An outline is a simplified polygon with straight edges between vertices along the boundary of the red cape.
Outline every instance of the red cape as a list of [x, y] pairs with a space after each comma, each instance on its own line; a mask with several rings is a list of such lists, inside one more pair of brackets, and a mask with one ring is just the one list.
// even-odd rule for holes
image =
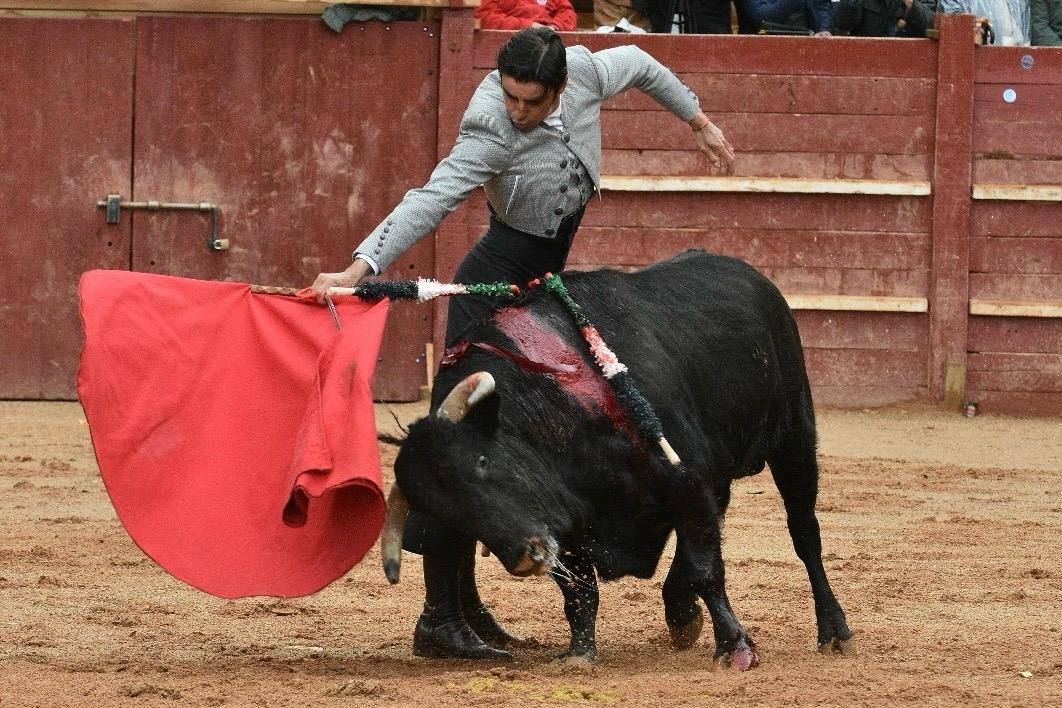
[[350, 570], [375, 542], [385, 514], [370, 387], [389, 304], [342, 297], [335, 304], [344, 329], [339, 333], [327, 307], [293, 297], [253, 294], [247, 284], [210, 282], [121, 271], [85, 272], [79, 286], [85, 337], [77, 384], [103, 479], [118, 516], [135, 542], [166, 571], [203, 591], [226, 598], [254, 595], [299, 596], [314, 593]]

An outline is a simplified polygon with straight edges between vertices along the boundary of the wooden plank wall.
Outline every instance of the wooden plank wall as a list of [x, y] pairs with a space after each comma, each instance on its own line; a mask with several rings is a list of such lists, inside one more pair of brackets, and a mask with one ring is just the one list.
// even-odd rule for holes
[[[804, 178], [828, 193], [774, 193], [731, 191], [606, 191], [588, 209], [569, 262], [575, 268], [617, 267], [633, 269], [690, 247], [742, 257], [762, 270], [788, 295], [817, 294], [925, 298], [928, 290], [932, 197], [829, 193], [845, 186], [839, 180], [859, 180], [869, 188], [887, 182], [905, 184], [927, 183], [932, 174], [937, 46], [928, 41], [839, 40], [846, 48], [802, 38], [715, 36], [650, 37], [568, 36], [567, 40], [596, 50], [633, 41], [674, 70], [701, 98], [702, 107], [724, 131], [738, 153], [737, 176]], [[928, 331], [925, 313], [800, 310], [797, 314], [817, 402], [840, 405], [880, 405], [926, 397]], [[603, 176], [699, 176], [707, 174], [707, 162], [695, 151], [688, 127], [639, 92], [631, 91], [607, 102], [603, 111]], [[477, 31], [474, 57], [477, 79], [493, 69], [497, 50], [509, 34]], [[461, 250], [486, 230], [485, 199], [480, 192], [471, 202], [471, 229]]]
[[0, 238], [0, 394], [4, 398], [44, 399], [71, 398], [82, 340], [77, 297], [78, 276], [89, 268], [127, 268], [131, 234], [128, 219], [120, 226], [107, 226], [94, 202], [111, 191], [131, 192], [132, 77], [134, 24], [128, 20], [73, 20], [58, 25], [40, 19], [0, 20], [0, 202], [5, 206]]
[[[976, 53], [974, 94], [973, 201], [970, 235], [970, 296], [972, 312], [987, 310], [984, 305], [995, 302], [998, 315], [971, 315], [969, 333], [968, 396], [985, 410], [1062, 415], [1062, 200], [1059, 196], [1062, 174], [1062, 52], [1048, 48], [1002, 47]], [[1023, 304], [1026, 312], [1039, 316], [1008, 316]]]

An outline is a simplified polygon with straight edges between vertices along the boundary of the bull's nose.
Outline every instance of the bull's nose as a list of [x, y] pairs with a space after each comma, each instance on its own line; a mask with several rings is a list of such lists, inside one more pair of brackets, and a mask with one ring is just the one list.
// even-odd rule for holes
[[542, 575], [549, 571], [546, 547], [538, 538], [529, 540], [522, 556], [509, 572], [518, 576]]

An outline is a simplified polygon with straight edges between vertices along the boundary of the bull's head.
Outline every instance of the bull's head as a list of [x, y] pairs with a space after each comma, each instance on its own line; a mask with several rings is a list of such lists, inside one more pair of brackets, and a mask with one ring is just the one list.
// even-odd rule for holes
[[500, 401], [492, 374], [477, 371], [455, 386], [434, 415], [414, 422], [395, 462], [396, 484], [392, 487], [382, 544], [385, 573], [392, 583], [398, 580], [402, 530], [410, 505], [483, 542], [513, 575], [545, 574], [555, 565], [558, 551], [557, 537], [572, 526], [559, 480], [550, 478], [551, 460], [523, 437], [502, 429], [499, 420]]

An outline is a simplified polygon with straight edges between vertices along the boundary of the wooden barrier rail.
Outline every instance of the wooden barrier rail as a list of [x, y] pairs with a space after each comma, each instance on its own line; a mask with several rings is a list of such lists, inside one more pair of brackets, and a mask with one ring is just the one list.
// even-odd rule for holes
[[1042, 201], [1057, 202], [1062, 202], [1062, 185], [999, 184], [974, 184], [972, 190], [972, 198], [978, 200]]
[[925, 196], [931, 194], [931, 183], [927, 181], [906, 181], [839, 179], [811, 179], [778, 177], [712, 176], [694, 177], [659, 175], [602, 175], [600, 188], [607, 191], [684, 192], [723, 192], [886, 195], [911, 196]]
[[798, 310], [846, 311], [859, 312], [893, 312], [924, 313], [928, 312], [928, 302], [927, 298], [908, 297], [864, 296], [818, 294], [784, 294], [791, 309]]
[[1062, 318], [1062, 301], [1044, 301], [1040, 302], [976, 299], [971, 299], [969, 305], [969, 311], [971, 315], [979, 315], [1013, 317]]

